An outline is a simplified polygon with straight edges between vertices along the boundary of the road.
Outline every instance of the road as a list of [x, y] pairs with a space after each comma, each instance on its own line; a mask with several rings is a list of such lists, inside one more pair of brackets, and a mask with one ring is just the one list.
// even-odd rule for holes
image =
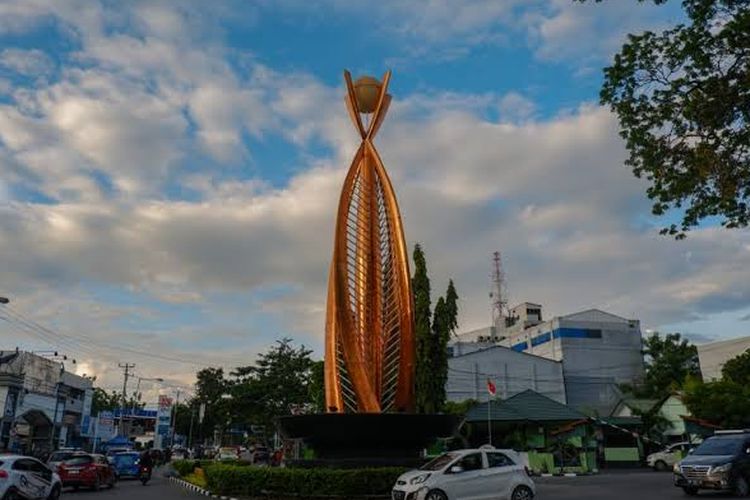
[[[667, 500], [678, 499], [683, 500], [687, 498], [682, 490], [673, 486], [671, 473], [659, 473], [651, 471], [609, 471], [598, 475], [566, 478], [562, 477], [546, 478], [535, 478], [538, 500], [579, 500], [583, 499], [624, 500]], [[729, 495], [712, 492], [701, 493], [700, 498], [721, 499], [734, 497]]]
[[[657, 473], [649, 471], [622, 471], [620, 472], [608, 472], [594, 476], [567, 478], [558, 477], [552, 478], [535, 478], [537, 486], [537, 500], [580, 500], [584, 499], [603, 500], [682, 500], [686, 498], [681, 490], [672, 486], [670, 473]], [[161, 477], [155, 477], [148, 485], [144, 486], [137, 481], [129, 480], [120, 481], [113, 490], [104, 489], [97, 493], [84, 490], [76, 492], [65, 490], [62, 499], [97, 500], [101, 499], [120, 500], [177, 500], [207, 498], [170, 483], [168, 479]], [[718, 499], [733, 498], [729, 495], [708, 492], [701, 494], [700, 498]]]
[[143, 500], [174, 500], [195, 499], [200, 498], [205, 499], [205, 496], [190, 492], [170, 482], [167, 478], [154, 476], [145, 487], [139, 481], [133, 480], [120, 480], [112, 490], [105, 488], [98, 492], [82, 489], [76, 492], [69, 489], [65, 489], [61, 498], [64, 499], [97, 500], [101, 499], [116, 500], [130, 500], [134, 499]]

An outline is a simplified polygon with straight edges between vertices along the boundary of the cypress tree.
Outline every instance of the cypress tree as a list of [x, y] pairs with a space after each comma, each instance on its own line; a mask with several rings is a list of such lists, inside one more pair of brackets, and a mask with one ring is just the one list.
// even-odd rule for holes
[[421, 247], [418, 243], [414, 248], [413, 256], [414, 266], [414, 274], [412, 280], [412, 291], [414, 298], [415, 331], [416, 349], [415, 386], [416, 411], [420, 413], [434, 411], [431, 407], [433, 387], [434, 366], [432, 362], [433, 348], [431, 323], [430, 296], [430, 287], [425, 258]]
[[435, 305], [432, 327], [433, 331], [432, 344], [432, 361], [434, 368], [429, 406], [429, 412], [435, 412], [442, 411], [444, 407], [446, 399], [446, 395], [445, 386], [447, 381], [448, 371], [447, 346], [450, 335], [450, 318], [446, 300], [441, 296]]
[[452, 278], [449, 282], [448, 288], [446, 292], [446, 305], [449, 323], [448, 326], [451, 334], [454, 333], [458, 325], [457, 319], [458, 315], [458, 297]]

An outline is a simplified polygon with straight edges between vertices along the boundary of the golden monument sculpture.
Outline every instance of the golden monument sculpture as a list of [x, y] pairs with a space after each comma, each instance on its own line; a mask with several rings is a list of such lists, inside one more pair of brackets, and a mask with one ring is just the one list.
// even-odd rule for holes
[[361, 413], [412, 412], [414, 404], [414, 371], [415, 349], [413, 308], [407, 250], [399, 209], [393, 187], [372, 141], [384, 120], [391, 98], [387, 91], [391, 71], [386, 72], [381, 82], [372, 77], [364, 76], [353, 82], [349, 71], [344, 72], [347, 90], [346, 103], [351, 118], [362, 139], [345, 179], [340, 197], [335, 230], [333, 257], [330, 269], [327, 303], [325, 360], [325, 386], [327, 411], [333, 413]]

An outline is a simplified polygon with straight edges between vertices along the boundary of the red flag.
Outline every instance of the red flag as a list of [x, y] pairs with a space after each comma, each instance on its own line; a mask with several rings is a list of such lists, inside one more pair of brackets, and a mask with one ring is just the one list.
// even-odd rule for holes
[[487, 389], [489, 394], [493, 396], [497, 395], [496, 394], [496, 387], [492, 380], [488, 378], [487, 381]]

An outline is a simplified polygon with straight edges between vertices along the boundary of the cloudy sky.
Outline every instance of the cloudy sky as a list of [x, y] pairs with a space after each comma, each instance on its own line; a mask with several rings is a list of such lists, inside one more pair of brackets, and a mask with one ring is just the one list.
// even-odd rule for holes
[[321, 353], [326, 284], [337, 195], [358, 140], [343, 105], [342, 70], [379, 75], [391, 67], [394, 103], [377, 142], [400, 199], [408, 243], [424, 244], [436, 299], [452, 276], [461, 297], [461, 328], [476, 328], [489, 323], [489, 276], [492, 251], [503, 252], [510, 302], [541, 302], [548, 316], [595, 307], [642, 320], [644, 328], [685, 331], [698, 340], [744, 335], [750, 318], [750, 236], [706, 225], [680, 243], [657, 234], [664, 221], [651, 217], [644, 187], [623, 165], [624, 151], [614, 117], [596, 101], [602, 69], [628, 32], [665, 27], [681, 18], [678, 3], [660, 7], [621, 0], [583, 6], [568, 0], [295, 1], [151, 2], [4, 0], [0, 2], [0, 294], [13, 300], [0, 325], [3, 348], [56, 349], [78, 359], [78, 373], [97, 374], [106, 388], [118, 384], [117, 361], [137, 363], [136, 373], [187, 384], [200, 366], [246, 364], [280, 337], [289, 336]]

